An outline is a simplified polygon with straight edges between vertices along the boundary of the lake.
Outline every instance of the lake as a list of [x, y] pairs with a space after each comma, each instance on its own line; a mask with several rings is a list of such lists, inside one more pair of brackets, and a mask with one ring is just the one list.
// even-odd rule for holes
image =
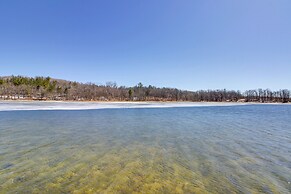
[[[126, 106], [86, 110], [21, 110], [28, 105], [24, 103], [13, 104], [1, 103], [0, 113], [0, 193], [291, 193], [291, 105], [268, 105], [212, 106], [164, 107], [146, 106], [137, 108], [138, 104], [131, 107]], [[6, 111], [8, 106], [21, 106], [12, 111]]]

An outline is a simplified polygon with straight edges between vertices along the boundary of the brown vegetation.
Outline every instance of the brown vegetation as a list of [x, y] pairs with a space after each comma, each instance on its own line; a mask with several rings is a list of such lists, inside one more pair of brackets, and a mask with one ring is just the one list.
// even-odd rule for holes
[[51, 77], [38, 77], [32, 78], [20, 76], [11, 76], [7, 77], [0, 77], [0, 99], [5, 100], [9, 99], [38, 100], [62, 100], [85, 101], [188, 101], [201, 102], [201, 101], [214, 102], [284, 102], [282, 103], [290, 102], [290, 91], [286, 89], [277, 91], [273, 91], [266, 89], [248, 90], [242, 93], [240, 91], [228, 90], [210, 90], [188, 91], [171, 88], [160, 88], [153, 86], [144, 86], [140, 83], [133, 87], [117, 86], [116, 82], [108, 82], [104, 85], [97, 85], [93, 83], [81, 83], [49, 78]]

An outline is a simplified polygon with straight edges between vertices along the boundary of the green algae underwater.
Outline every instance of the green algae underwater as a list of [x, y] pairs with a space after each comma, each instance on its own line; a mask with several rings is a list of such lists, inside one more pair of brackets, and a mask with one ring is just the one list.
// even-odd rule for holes
[[16, 111], [0, 112], [0, 193], [291, 193], [291, 121], [291, 106], [286, 105], [249, 105], [247, 106], [168, 108], [116, 109], [65, 111]]

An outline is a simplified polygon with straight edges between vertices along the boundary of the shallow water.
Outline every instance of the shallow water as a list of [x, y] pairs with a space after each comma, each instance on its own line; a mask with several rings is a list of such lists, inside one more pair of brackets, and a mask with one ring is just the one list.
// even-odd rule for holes
[[291, 105], [247, 105], [245, 106], [168, 108], [113, 109], [61, 111], [4, 111], [0, 113], [0, 193], [174, 193], [291, 193]]

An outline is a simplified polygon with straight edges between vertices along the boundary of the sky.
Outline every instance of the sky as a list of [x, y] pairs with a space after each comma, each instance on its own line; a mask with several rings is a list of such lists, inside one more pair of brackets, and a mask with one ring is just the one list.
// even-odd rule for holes
[[109, 81], [116, 81], [118, 85], [132, 86], [140, 82], [146, 85], [153, 85], [161, 87], [173, 87], [190, 90], [209, 89], [229, 89], [242, 90], [259, 88], [282, 89], [291, 89], [291, 0], [285, 0], [180, 0], [72, 0], [0, 0], [0, 76], [13, 75], [36, 76], [46, 76], [82, 82], [91, 82], [99, 84], [103, 84]]

